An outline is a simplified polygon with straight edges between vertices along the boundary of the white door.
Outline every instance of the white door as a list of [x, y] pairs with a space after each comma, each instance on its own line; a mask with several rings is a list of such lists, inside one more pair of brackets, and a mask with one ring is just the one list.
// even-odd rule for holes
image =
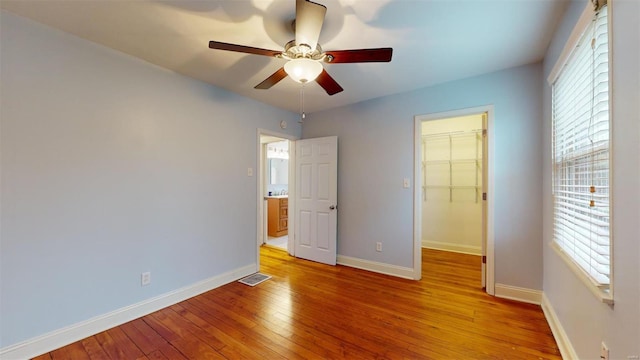
[[300, 140], [296, 141], [295, 163], [296, 167], [294, 240], [295, 244], [295, 253], [297, 257], [332, 265], [336, 264], [337, 243], [336, 239], [337, 231], [337, 136]]

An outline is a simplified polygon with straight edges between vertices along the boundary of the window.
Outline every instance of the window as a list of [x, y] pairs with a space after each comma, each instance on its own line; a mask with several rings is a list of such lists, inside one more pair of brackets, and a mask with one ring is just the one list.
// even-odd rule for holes
[[591, 20], [582, 34], [552, 83], [553, 103], [552, 107], [553, 181], [553, 240], [563, 256], [579, 267], [604, 301], [611, 300], [611, 267], [610, 198], [610, 127], [609, 104], [609, 53], [607, 15], [606, 5], [595, 13], [591, 9]]

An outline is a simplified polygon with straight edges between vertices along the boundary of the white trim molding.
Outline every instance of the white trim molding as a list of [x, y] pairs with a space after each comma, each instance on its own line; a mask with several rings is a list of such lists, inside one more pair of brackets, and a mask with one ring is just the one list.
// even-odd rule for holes
[[486, 272], [485, 276], [486, 282], [486, 292], [490, 295], [495, 295], [495, 243], [494, 218], [495, 190], [494, 177], [495, 167], [494, 163], [495, 155], [495, 142], [494, 105], [489, 105], [414, 116], [414, 182], [413, 215], [414, 258], [413, 279], [419, 280], [421, 276], [422, 252], [422, 181], [421, 140], [422, 122], [426, 121], [486, 113], [487, 117], [486, 123], [487, 137], [487, 181], [484, 185], [487, 190], [486, 209], [486, 237], [485, 241], [486, 247]]
[[377, 262], [356, 258], [341, 255], [337, 255], [337, 264], [383, 274], [408, 279], [414, 279], [414, 269], [406, 267], [404, 267]]
[[413, 253], [413, 280], [420, 280], [422, 276], [422, 251], [421, 247], [422, 235], [422, 157], [421, 139], [422, 137], [422, 119], [418, 116], [414, 116], [414, 152], [413, 209], [413, 240], [414, 246]]
[[542, 291], [502, 284], [496, 282], [495, 287], [495, 296], [498, 297], [533, 304], [540, 305], [542, 300]]
[[563, 359], [579, 359], [578, 356], [560, 322], [555, 311], [546, 295], [543, 292], [541, 307], [555, 339]]
[[0, 359], [21, 359], [32, 358], [59, 348], [149, 314], [229, 283], [256, 272], [256, 264], [251, 264], [241, 268], [230, 271], [173, 291], [116, 310], [42, 335], [10, 346], [0, 349]]
[[577, 264], [575, 262], [555, 241], [551, 241], [549, 245], [564, 262], [567, 266], [574, 274], [591, 292], [598, 300], [609, 305], [613, 305], [614, 301], [613, 296], [609, 293], [604, 291], [598, 287], [587, 273]]
[[585, 1], [586, 5], [578, 21], [572, 31], [559, 57], [551, 71], [547, 79], [548, 84], [551, 85], [555, 82], [567, 62], [574, 51], [578, 42], [589, 24], [592, 20], [595, 13], [591, 1]]
[[446, 242], [431, 241], [427, 240], [422, 240], [422, 247], [424, 248], [447, 251], [466, 254], [481, 256], [482, 254], [482, 250], [480, 246], [457, 244]]

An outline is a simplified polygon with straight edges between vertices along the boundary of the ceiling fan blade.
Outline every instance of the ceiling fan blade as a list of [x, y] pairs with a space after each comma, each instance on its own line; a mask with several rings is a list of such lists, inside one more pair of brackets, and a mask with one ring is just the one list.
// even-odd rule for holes
[[335, 94], [343, 91], [343, 89], [324, 69], [321, 74], [317, 77], [315, 81], [330, 95], [334, 95]]
[[268, 89], [270, 88], [279, 82], [287, 76], [287, 74], [284, 69], [285, 68], [280, 68], [280, 69], [260, 83], [253, 88], [258, 89]]
[[275, 57], [283, 53], [279, 51], [265, 49], [246, 46], [215, 41], [209, 41], [209, 48], [214, 49], [230, 51], [259, 55]]
[[333, 63], [351, 63], [374, 62], [390, 62], [392, 57], [393, 49], [391, 48], [374, 48], [372, 49], [344, 50], [330, 51], [325, 52], [327, 56], [324, 62]]
[[312, 51], [316, 49], [317, 44], [322, 27], [327, 8], [325, 6], [320, 4], [315, 3], [308, 0], [296, 0], [296, 7], [295, 34], [295, 41], [296, 45], [306, 44], [310, 47]]

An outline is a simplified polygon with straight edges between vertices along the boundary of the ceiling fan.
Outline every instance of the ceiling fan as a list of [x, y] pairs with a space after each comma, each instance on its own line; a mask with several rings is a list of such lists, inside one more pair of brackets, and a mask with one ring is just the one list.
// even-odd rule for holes
[[344, 90], [327, 72], [323, 67], [321, 63], [352, 63], [375, 62], [391, 62], [393, 48], [380, 48], [348, 50], [323, 51], [318, 42], [327, 8], [325, 6], [308, 0], [296, 0], [296, 18], [294, 22], [295, 39], [288, 42], [284, 47], [284, 51], [279, 51], [214, 41], [209, 41], [209, 48], [288, 59], [287, 63], [281, 68], [255, 87], [257, 89], [269, 89], [287, 76], [291, 77], [295, 81], [304, 84], [315, 80], [329, 95], [333, 95]]

